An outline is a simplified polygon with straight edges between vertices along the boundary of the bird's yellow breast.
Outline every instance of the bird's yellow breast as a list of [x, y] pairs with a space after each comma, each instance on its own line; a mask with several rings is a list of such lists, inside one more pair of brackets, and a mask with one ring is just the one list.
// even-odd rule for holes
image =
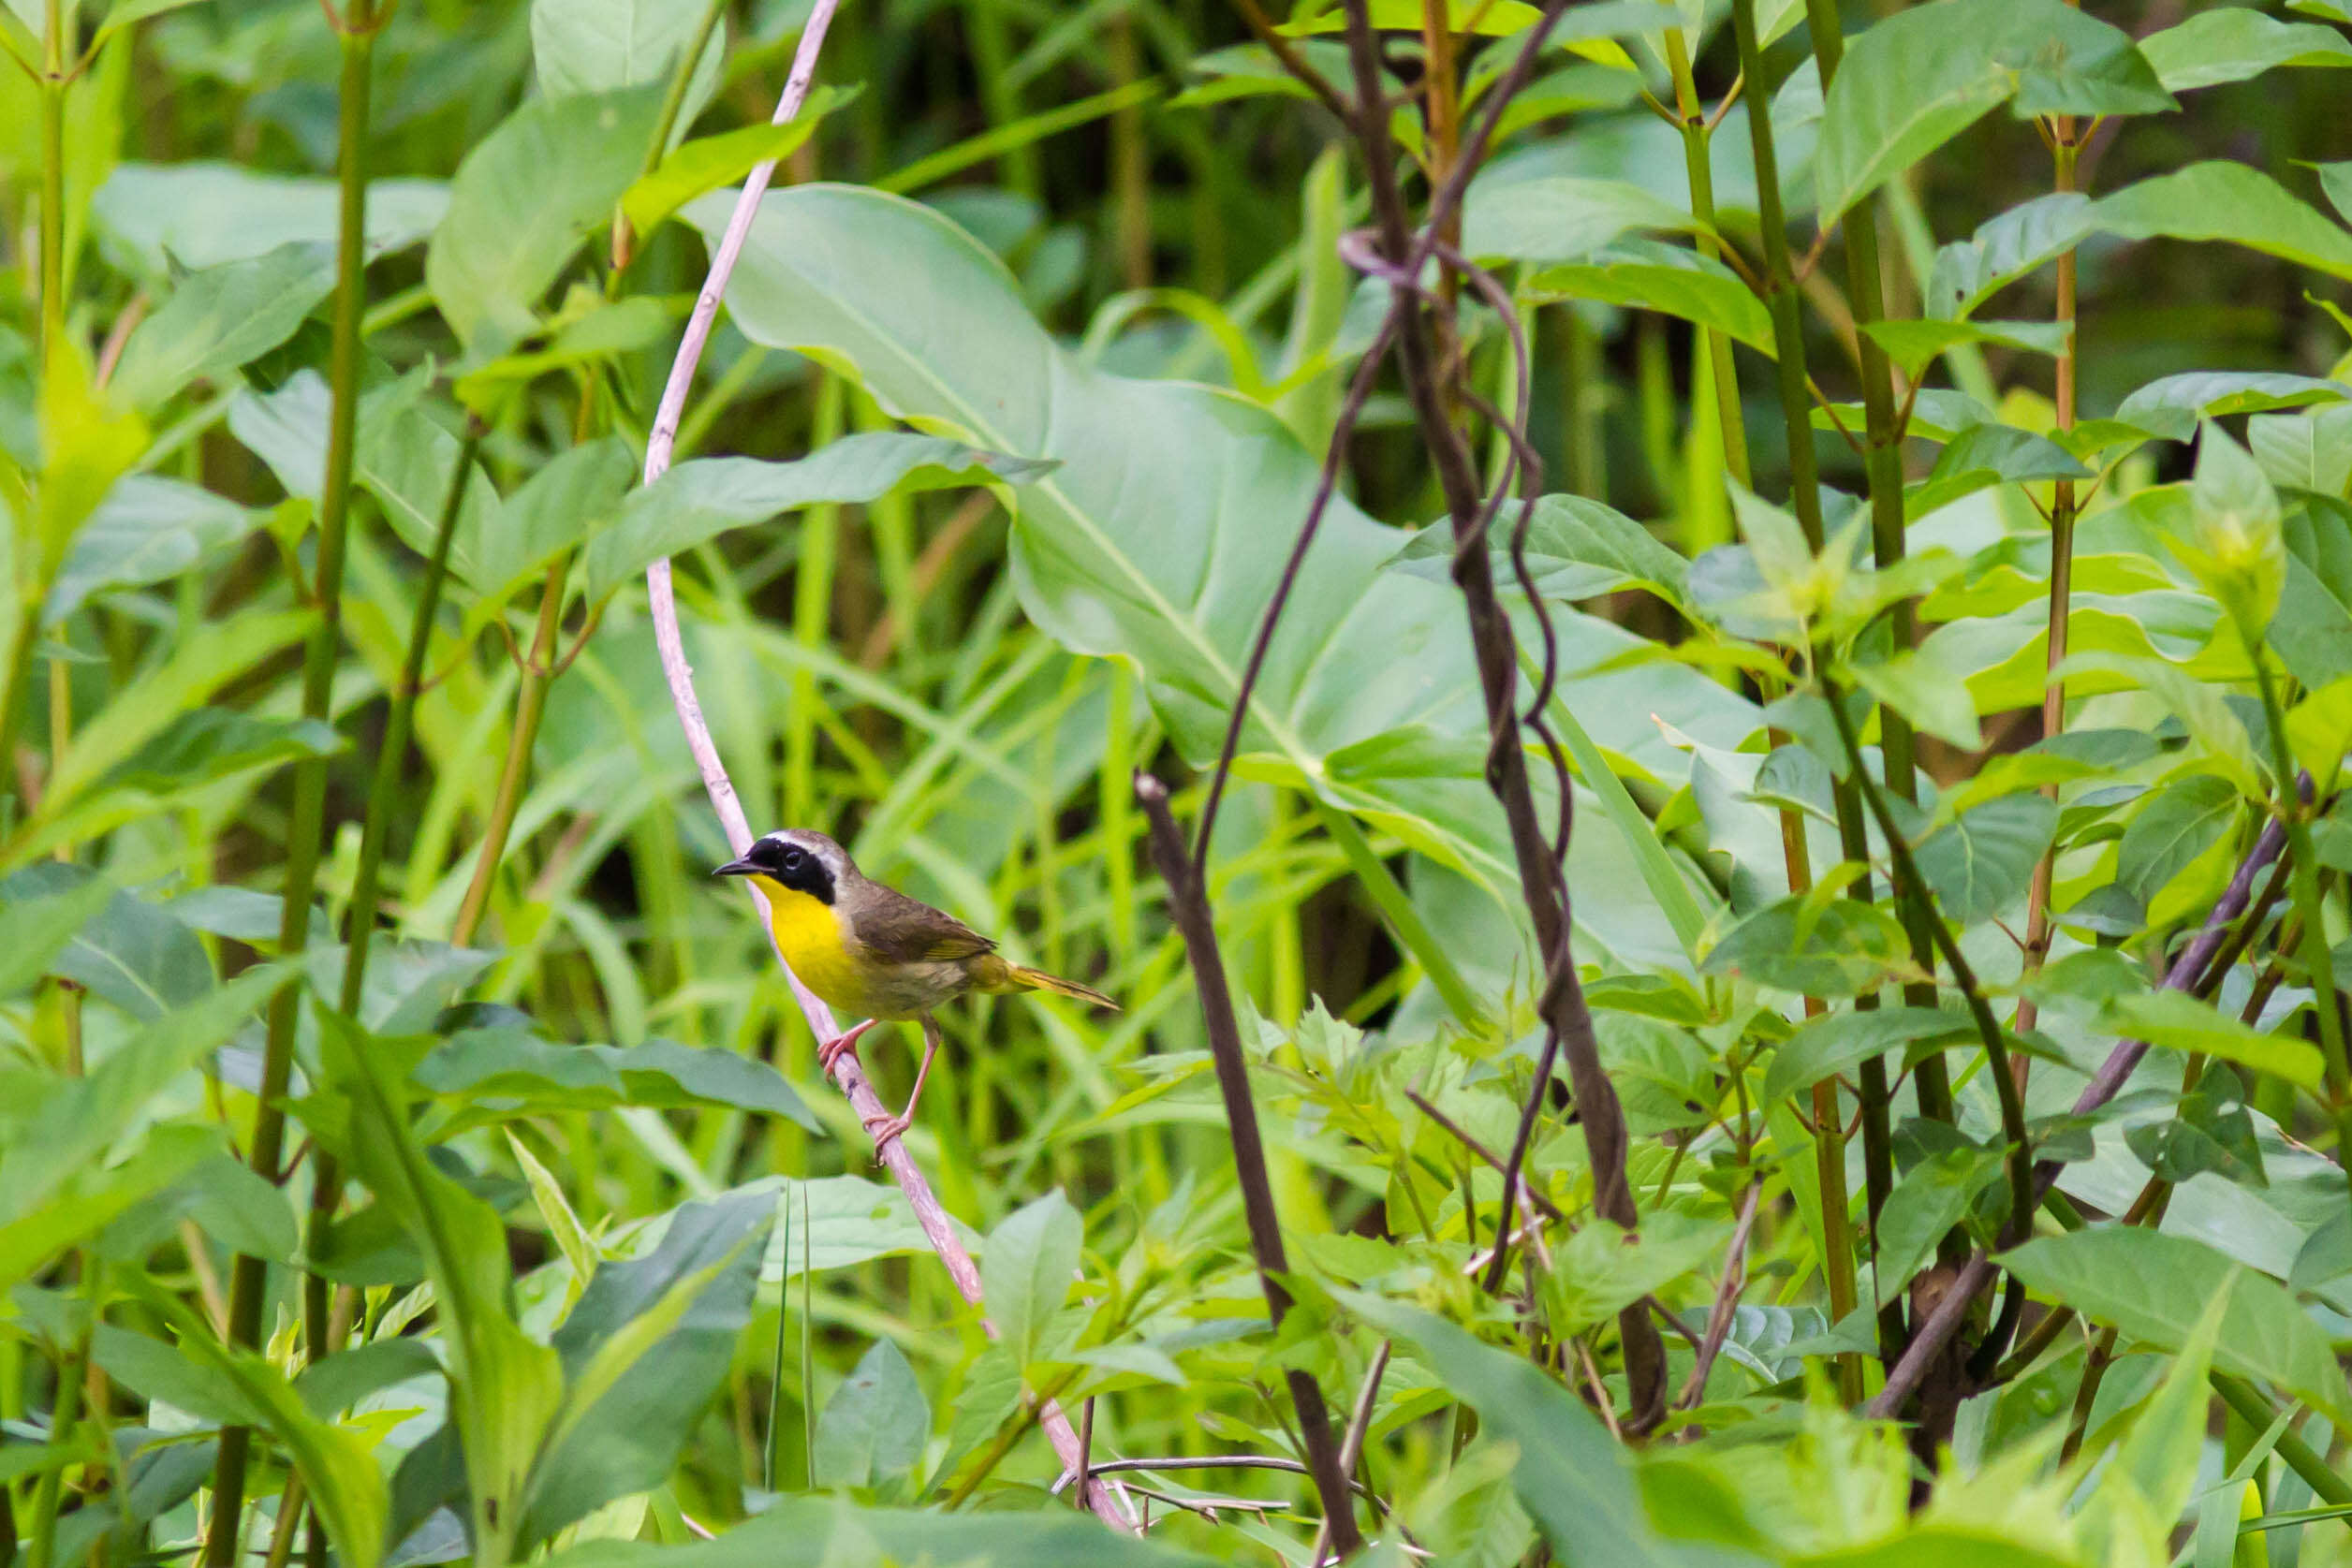
[[809, 894], [787, 887], [763, 875], [751, 878], [769, 902], [771, 925], [778, 948], [796, 975], [829, 1006], [853, 1013], [865, 1011], [867, 987], [835, 907]]

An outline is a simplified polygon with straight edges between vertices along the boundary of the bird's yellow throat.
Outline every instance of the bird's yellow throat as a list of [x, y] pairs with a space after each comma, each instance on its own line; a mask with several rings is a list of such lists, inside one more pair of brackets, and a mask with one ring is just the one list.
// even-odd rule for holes
[[787, 963], [802, 982], [831, 1006], [855, 1008], [862, 999], [862, 988], [835, 908], [807, 893], [792, 889], [767, 876], [755, 874], [750, 878], [769, 902], [771, 926], [777, 945]]

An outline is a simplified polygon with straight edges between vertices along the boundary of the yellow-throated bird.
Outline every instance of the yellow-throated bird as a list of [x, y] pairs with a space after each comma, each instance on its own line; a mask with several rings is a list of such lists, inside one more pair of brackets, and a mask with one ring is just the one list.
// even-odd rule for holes
[[869, 1119], [877, 1151], [908, 1128], [940, 1038], [932, 1010], [967, 991], [997, 993], [1043, 990], [1117, 1011], [1114, 1001], [1084, 985], [1010, 962], [994, 952], [994, 944], [948, 915], [865, 877], [835, 841], [813, 830], [786, 829], [764, 835], [742, 857], [718, 867], [713, 874], [748, 876], [766, 898], [775, 943], [796, 975], [829, 1006], [862, 1020], [819, 1048], [819, 1062], [827, 1071], [875, 1021], [920, 1019], [925, 1034], [925, 1052], [904, 1111], [895, 1118]]

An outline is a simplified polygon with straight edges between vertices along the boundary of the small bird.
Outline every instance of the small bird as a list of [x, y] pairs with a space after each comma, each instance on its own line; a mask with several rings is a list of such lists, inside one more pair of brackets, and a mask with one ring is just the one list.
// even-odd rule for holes
[[895, 1117], [867, 1119], [878, 1152], [908, 1128], [940, 1038], [933, 1010], [966, 991], [995, 993], [1044, 990], [1117, 1011], [1117, 1003], [1087, 986], [1007, 961], [993, 951], [995, 944], [948, 915], [862, 875], [843, 847], [821, 832], [798, 828], [773, 831], [758, 839], [742, 857], [715, 868], [715, 876], [745, 876], [765, 895], [774, 942], [794, 974], [830, 1007], [864, 1019], [819, 1048], [818, 1062], [826, 1071], [876, 1021], [920, 1019], [925, 1036], [925, 1050], [904, 1111]]

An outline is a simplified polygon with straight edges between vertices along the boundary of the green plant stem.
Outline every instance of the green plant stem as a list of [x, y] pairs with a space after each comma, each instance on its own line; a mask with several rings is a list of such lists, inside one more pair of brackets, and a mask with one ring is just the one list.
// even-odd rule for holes
[[[2266, 718], [2282, 816], [2287, 831], [2291, 894], [2300, 921], [2300, 953], [2312, 989], [2325, 1065], [2326, 1100], [2338, 1135], [2338, 1162], [2352, 1162], [2352, 1071], [2347, 1069], [2345, 1032], [2330, 949], [2327, 939], [2319, 875], [2309, 827], [2311, 809], [2301, 799], [2297, 769], [2286, 740], [2285, 715], [2267, 648], [2250, 637], [2255, 667]], [[2345, 1170], [2347, 1184], [2352, 1184], [2352, 1163]]]
[[[1712, 130], [1700, 108], [1687, 51], [1679, 27], [1664, 30], [1668, 64], [1674, 86], [1693, 215], [1699, 225], [1695, 240], [1701, 254], [1719, 260], [1722, 245], [1717, 237], [1710, 148]], [[1703, 329], [1704, 346], [1712, 367], [1716, 415], [1727, 471], [1743, 487], [1752, 488], [1753, 482], [1735, 362], [1728, 336], [1717, 329]]]
[[[89, 1364], [90, 1336], [85, 1331], [58, 1365], [49, 1439], [53, 1444], [66, 1442], [81, 1420], [81, 1404]], [[30, 1568], [54, 1568], [54, 1543], [59, 1512], [61, 1506], [66, 1466], [61, 1462], [43, 1474], [35, 1503], [27, 1561]], [[89, 1268], [90, 1258], [84, 1253], [84, 1268]]]
[[[1886, 353], [1865, 328], [1887, 317], [1874, 201], [1867, 199], [1846, 213], [1843, 221], [1848, 292], [1856, 326], [1857, 351], [1865, 417], [1865, 462], [1875, 566], [1883, 572], [1900, 564], [1906, 552], [1902, 441], [1892, 365]], [[1883, 704], [1879, 710], [1881, 759], [1886, 788], [1907, 802], [1917, 801], [1915, 738], [1907, 719]], [[1806, 0], [1809, 29], [1822, 88], [1828, 89], [1842, 60], [1843, 43], [1836, 0]], [[1914, 1085], [1922, 1115], [1949, 1123], [1955, 1119], [1948, 1069], [1940, 1050], [1926, 1055], [1914, 1070]], [[1907, 597], [1890, 608], [1889, 622], [1896, 648], [1908, 650], [1916, 641], [1916, 605]], [[1932, 937], [1916, 913], [1907, 923], [1915, 962], [1932, 968]], [[1933, 987], [1906, 988], [1906, 1001], [1915, 1005], [1933, 1005]], [[1914, 899], [1907, 906], [1933, 919], [1933, 905]]]
[[[421, 581], [401, 675], [394, 690], [372, 782], [347, 920], [348, 938], [337, 1010], [357, 1019], [380, 900], [382, 859], [447, 571], [456, 524], [484, 432], [479, 424], [469, 424], [454, 468]], [[340, 1173], [334, 1157], [322, 1150], [316, 1152], [306, 1256], [319, 1257], [341, 1192]], [[311, 1272], [304, 1280], [304, 1329], [307, 1358], [314, 1365], [335, 1349], [329, 1341], [329, 1284], [324, 1276]]]
[[[2352, 1506], [2352, 1479], [2348, 1479], [2290, 1428], [2279, 1436], [2272, 1451], [2326, 1503], [2338, 1506]], [[2268, 1399], [2242, 1379], [2216, 1370], [2209, 1372], [2209, 1383], [2226, 1403], [2258, 1432], [2266, 1431], [2279, 1414]]]
[[[308, 719], [329, 718], [334, 669], [339, 657], [346, 523], [354, 462], [365, 261], [366, 147], [373, 45], [379, 19], [375, 0], [350, 0], [341, 35], [338, 275], [331, 333], [330, 431], [319, 513], [316, 616], [304, 655], [301, 712]], [[297, 956], [305, 948], [324, 823], [327, 759], [308, 756], [295, 766], [279, 941], [281, 954]], [[255, 1172], [273, 1183], [282, 1180], [285, 1106], [301, 999], [300, 989], [289, 985], [272, 998], [249, 1162]], [[214, 1478], [213, 1528], [204, 1545], [205, 1568], [232, 1568], [239, 1542], [251, 1429], [233, 1425], [222, 1430]], [[239, 1254], [231, 1277], [228, 1328], [231, 1344], [250, 1350], [257, 1345], [267, 1266], [261, 1257]]]
[[473, 939], [484, 916], [527, 781], [530, 760], [554, 670], [563, 601], [570, 561], [568, 552], [551, 564], [543, 586], [534, 637], [522, 669], [510, 739], [478, 855], [475, 872], [452, 928], [451, 941], [462, 947]]
[[[2045, 740], [2063, 733], [2065, 722], [2065, 683], [2057, 672], [2067, 655], [2072, 562], [2078, 501], [2074, 481], [2062, 479], [2053, 482], [2051, 515], [2051, 541], [2042, 732]], [[2056, 260], [2054, 317], [2066, 333], [2055, 370], [2055, 424], [2060, 431], [2075, 426], [2079, 363], [2075, 328], [2077, 309], [2077, 254], [2068, 246]], [[2051, 941], [2050, 904], [2057, 853], [2054, 845], [2037, 861], [2029, 889], [2023, 970], [2030, 975], [2047, 960]], [[2063, 194], [2075, 190], [2079, 147], [2074, 139], [2074, 117], [2055, 116], [2053, 132], [2054, 190]], [[2038, 1014], [2031, 999], [2020, 1000], [2016, 1025], [2021, 1031], [2033, 1028]], [[2054, 784], [2044, 790], [2054, 801], [2058, 793]]]
[[[1767, 301], [1774, 330], [1779, 389], [1787, 441], [1792, 508], [1810, 546], [1820, 550], [1825, 535], [1810, 418], [1811, 402], [1798, 296], [1791, 269], [1770, 113], [1748, 114], [1757, 186]], [[1860, 1063], [1859, 1077], [1868, 1213], [1873, 1234], [1893, 1183], [1890, 1088], [1883, 1058], [1873, 1057]], [[1848, 860], [1867, 866], [1869, 856], [1857, 777], [1838, 782], [1833, 798], [1843, 854]], [[1753, 104], [1768, 101], [1753, 0], [1734, 0], [1733, 22], [1741, 62]], [[1902, 1303], [1890, 1300], [1878, 1310], [1881, 1357], [1889, 1365], [1900, 1355], [1904, 1336]], [[1875, 1006], [1875, 997], [1858, 998], [1857, 1008]], [[1867, 879], [1857, 887], [1867, 898]]]
[[2011, 1188], [2011, 1215], [2007, 1239], [2012, 1245], [2030, 1236], [2036, 1199], [2032, 1155], [2021, 1094], [2008, 1063], [2004, 1036], [1973, 971], [1950, 931], [1928, 898], [1908, 844], [1879, 787], [1869, 782], [1855, 727], [1845, 711], [1842, 692], [1828, 686], [1829, 705], [1851, 769], [1861, 784], [1860, 793], [1877, 823], [1892, 863], [1892, 880], [1898, 898], [1908, 899], [1926, 924], [1979, 1033], [1999, 1104], [2007, 1149], [2006, 1158]]
[[1479, 1028], [1486, 1017], [1473, 990], [1385, 863], [1375, 854], [1359, 823], [1310, 795], [1309, 799], [1320, 823], [1344, 854], [1357, 878], [1397, 939], [1429, 978], [1459, 1022], [1468, 1029]]
[[[39, 375], [50, 375], [50, 356], [62, 350], [64, 340], [64, 105], [68, 84], [65, 62], [66, 16], [62, 0], [46, 0], [42, 70], [39, 77], [41, 184], [37, 242]], [[0, 775], [5, 775], [5, 789], [29, 815], [33, 802], [21, 795], [20, 774], [15, 765], [18, 736], [29, 707], [33, 660], [47, 588], [42, 582], [45, 547], [35, 546], [35, 561], [16, 561], [17, 618], [0, 688]], [[18, 555], [25, 552], [24, 535], [20, 535]]]
[[[640, 176], [652, 174], [666, 154], [698, 63], [724, 17], [728, 0], [708, 0], [700, 22], [682, 58], [673, 69], [640, 169]], [[634, 257], [637, 235], [616, 207], [611, 227], [610, 252], [612, 266], [607, 281], [608, 298], [617, 295], [619, 274]]]

